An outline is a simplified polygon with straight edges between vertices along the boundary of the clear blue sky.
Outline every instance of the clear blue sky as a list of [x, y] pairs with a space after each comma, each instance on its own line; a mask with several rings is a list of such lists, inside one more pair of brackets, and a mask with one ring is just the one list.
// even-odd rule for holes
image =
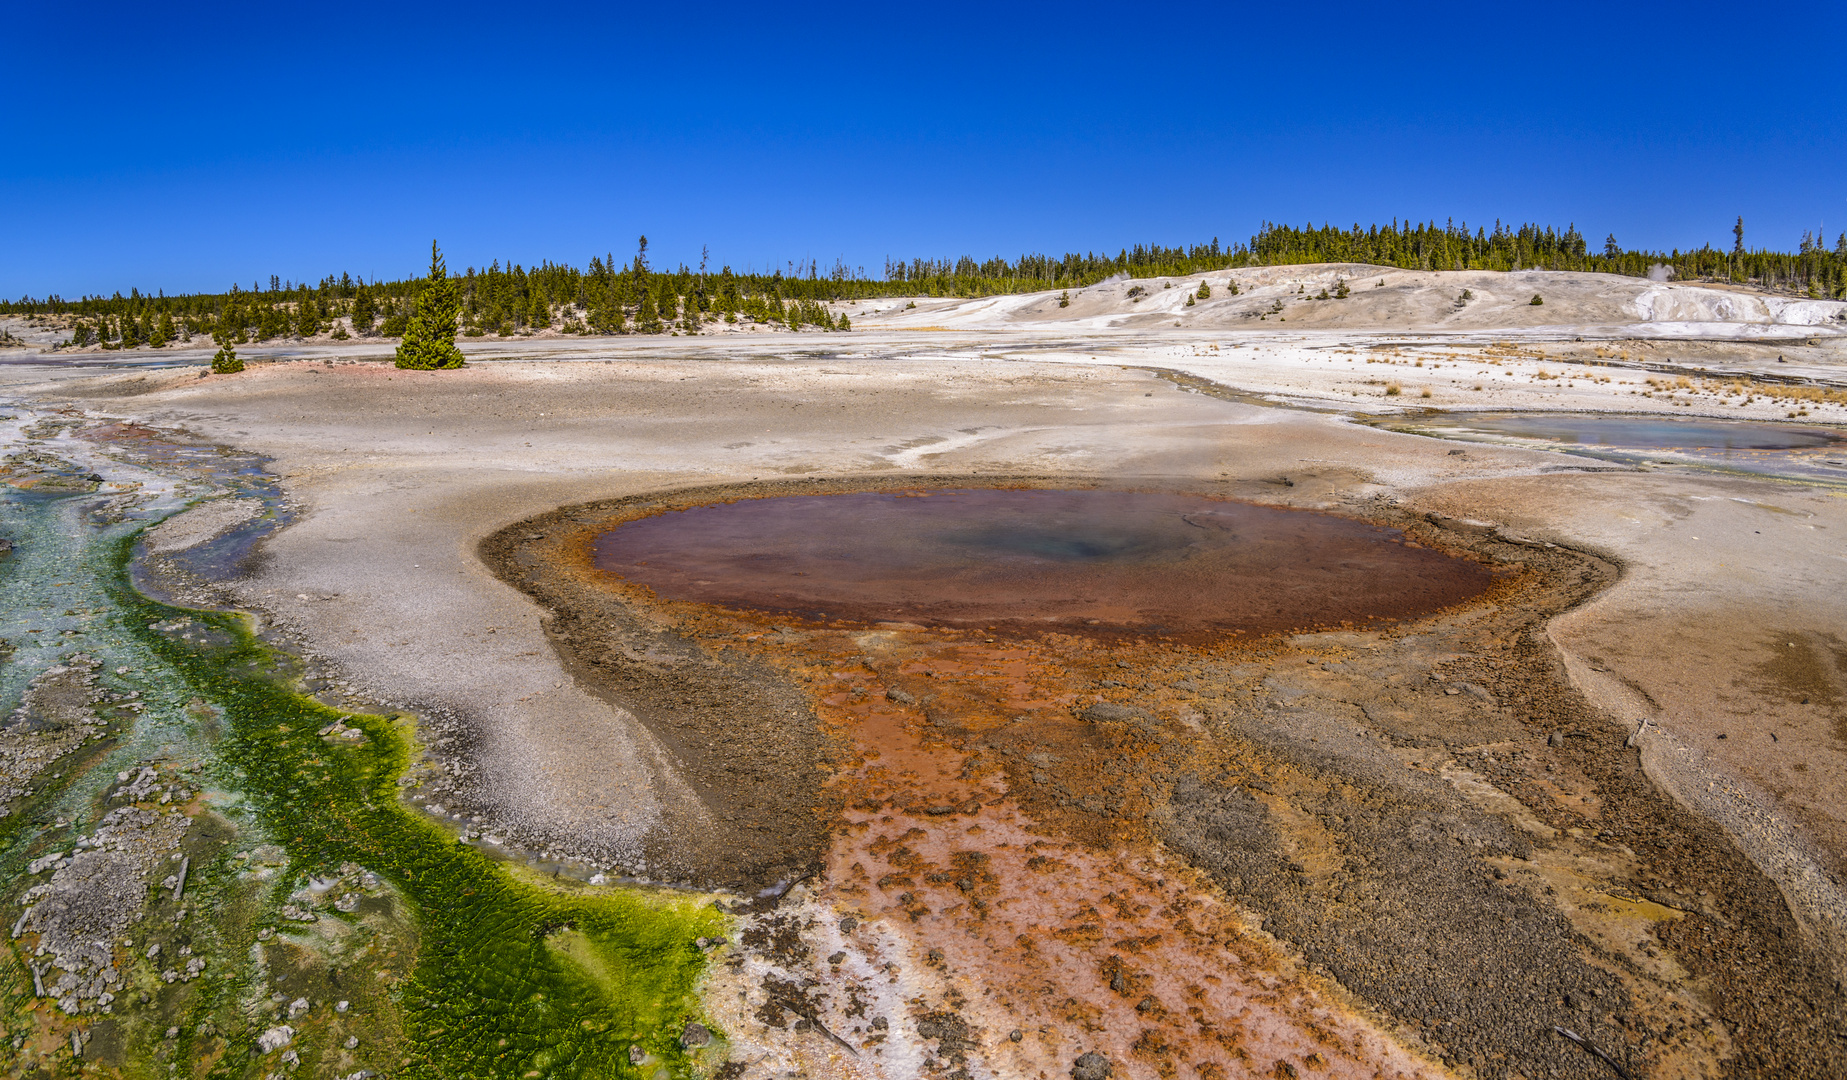
[[1578, 224], [1596, 246], [1612, 230], [1627, 247], [1729, 246], [1733, 217], [1744, 214], [1749, 245], [1793, 249], [1804, 228], [1847, 229], [1847, 5], [1332, 3], [786, 5], [709, 3], [386, 6], [14, 2], [4, 15], [6, 135], [0, 165], [0, 295], [220, 290], [233, 281], [416, 274], [437, 236], [454, 266], [631, 255], [637, 234], [649, 235], [656, 265], [699, 259], [763, 268], [809, 257], [879, 270], [886, 256], [1004, 255], [1247, 239], [1262, 221], [1368, 223], [1397, 217]]

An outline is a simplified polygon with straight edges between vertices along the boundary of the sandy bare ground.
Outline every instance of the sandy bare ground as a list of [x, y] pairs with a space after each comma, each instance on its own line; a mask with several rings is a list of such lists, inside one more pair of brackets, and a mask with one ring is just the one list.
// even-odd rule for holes
[[[247, 605], [288, 621], [374, 698], [449, 718], [438, 754], [466, 778], [450, 796], [525, 847], [640, 876], [693, 875], [672, 838], [713, 824], [712, 807], [679, 754], [612, 697], [576, 677], [546, 632], [546, 612], [480, 562], [483, 539], [555, 508], [708, 485], [855, 477], [1071, 476], [1131, 485], [1174, 484], [1296, 506], [1460, 520], [1468, 530], [1586, 552], [1613, 567], [1614, 580], [1545, 625], [1538, 647], [1556, 659], [1555, 683], [1605, 725], [1585, 745], [1613, 761], [1636, 726], [1641, 766], [1698, 821], [1718, 826], [1774, 885], [1792, 918], [1787, 945], [1826, 968], [1847, 956], [1847, 916], [1839, 883], [1847, 848], [1842, 739], [1847, 732], [1847, 571], [1838, 542], [1847, 514], [1840, 490], [1674, 468], [1615, 469], [1580, 457], [1399, 435], [1346, 419], [1401, 408], [1610, 411], [1665, 415], [1844, 423], [1847, 405], [1716, 391], [1736, 378], [1846, 384], [1847, 339], [1834, 306], [1582, 275], [1456, 275], [1316, 267], [1240, 272], [1241, 293], [1184, 303], [1199, 279], [1106, 286], [1059, 309], [1056, 296], [848, 307], [865, 332], [681, 339], [539, 340], [464, 344], [477, 364], [457, 373], [405, 373], [363, 360], [388, 351], [376, 343], [277, 347], [298, 354], [230, 378], [165, 367], [191, 355], [90, 354], [0, 365], [9, 395], [175, 428], [267, 454], [304, 511], [240, 591]], [[1605, 1039], [1647, 1024], [1701, 1033], [1633, 1059], [1662, 1077], [1771, 1066], [1774, 1018], [1739, 1019], [1736, 1000], [1649, 926], [1704, 916], [1738, 922], [1721, 885], [1661, 866], [1635, 841], [1600, 840], [1594, 815], [1580, 828], [1533, 818], [1533, 796], [1492, 770], [1527, 752], [1538, 708], [1496, 699], [1495, 728], [1365, 760], [1444, 806], [1459, 819], [1513, 827], [1541, 852], [1504, 869], [1535, 874], [1533, 896], [1624, 980], [1635, 1013], [1602, 1025]], [[1510, 1015], [1466, 1036], [1408, 1022], [1411, 1014], [1323, 974], [1288, 983], [1302, 1010], [1337, 1009], [1363, 1060], [1489, 1068], [1525, 1020]], [[833, 874], [784, 905], [847, 945], [920, 974], [892, 990], [950, 997], [1005, 974], [967, 958], [962, 977], [920, 958], [937, 938], [876, 918], [878, 941], [825, 927], [879, 898], [847, 890], [850, 846], [827, 855]], [[981, 1072], [1059, 1075], [1079, 1050], [1108, 1045], [1115, 1061], [1133, 1060], [1134, 1016], [1118, 1017], [1108, 1038], [1078, 1026], [960, 1051]], [[1375, 734], [1440, 715], [1420, 703], [1394, 721], [1361, 691], [1327, 691], [1327, 707], [1225, 730], [1275, 756], [1332, 721]], [[925, 1056], [845, 1058], [832, 1043], [763, 1030], [764, 1065], [915, 1075]], [[1392, 659], [1365, 679], [1429, 673], [1490, 648], [1461, 623], [1431, 630], [1453, 646]], [[1098, 878], [1159, 880], [1156, 845], [1108, 855], [1065, 852]], [[1229, 913], [1217, 933], [1265, 943], [1289, 981], [1316, 927], [1251, 936]], [[1576, 800], [1628, 791], [1591, 760], [1581, 792], [1549, 765], [1537, 780]], [[1596, 1060], [1553, 1050], [1527, 1074], [1598, 1075]], [[1823, 1076], [1842, 1060], [1823, 1040], [1778, 1067]], [[1282, 900], [1226, 892], [1223, 877], [1189, 886], [1235, 912]], [[1018, 1013], [968, 1008], [994, 1038]], [[1339, 279], [1354, 289], [1348, 301], [1309, 299]], [[1286, 691], [1308, 677], [1278, 670], [1264, 677]], [[1268, 812], [1291, 822], [1285, 793]], [[745, 998], [763, 985], [737, 974]]]

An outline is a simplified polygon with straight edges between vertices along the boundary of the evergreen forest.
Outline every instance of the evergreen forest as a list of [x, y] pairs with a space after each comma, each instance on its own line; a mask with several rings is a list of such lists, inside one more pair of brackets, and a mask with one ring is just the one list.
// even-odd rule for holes
[[[546, 261], [530, 267], [498, 262], [445, 278], [459, 298], [458, 330], [463, 337], [504, 336], [547, 329], [569, 334], [692, 334], [716, 322], [830, 331], [851, 329], [847, 314], [831, 315], [826, 303], [900, 297], [966, 297], [1078, 288], [1121, 274], [1134, 278], [1179, 276], [1253, 266], [1346, 262], [1424, 270], [1511, 270], [1537, 268], [1644, 276], [1665, 266], [1679, 282], [1728, 281], [1798, 296], [1847, 299], [1847, 232], [1830, 248], [1819, 233], [1804, 233], [1795, 253], [1747, 247], [1740, 218], [1731, 248], [1662, 252], [1624, 249], [1612, 234], [1595, 249], [1578, 230], [1530, 225], [1469, 229], [1467, 225], [1405, 222], [1352, 228], [1266, 223], [1247, 243], [1221, 246], [1218, 240], [1188, 247], [1137, 245], [1114, 254], [1023, 255], [1018, 258], [887, 261], [879, 278], [849, 267], [788, 264], [787, 271], [737, 273], [730, 267], [657, 269], [649, 264], [645, 236], [632, 257], [619, 265], [613, 253], [591, 257], [587, 268]], [[270, 279], [224, 291], [167, 296], [164, 292], [0, 300], [0, 315], [55, 316], [71, 320], [70, 346], [157, 347], [207, 334], [225, 345], [318, 335], [402, 338], [431, 277], [369, 282], [344, 272], [312, 284]]]

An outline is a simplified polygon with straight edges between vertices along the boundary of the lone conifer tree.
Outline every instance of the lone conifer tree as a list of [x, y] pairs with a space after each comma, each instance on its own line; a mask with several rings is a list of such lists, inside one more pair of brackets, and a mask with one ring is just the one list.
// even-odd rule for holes
[[216, 374], [238, 373], [244, 370], [244, 362], [236, 355], [231, 335], [222, 331], [214, 332], [214, 340], [221, 346], [211, 361], [211, 371]]
[[432, 258], [428, 282], [418, 296], [415, 314], [410, 319], [402, 340], [396, 351], [396, 367], [403, 369], [434, 370], [461, 368], [465, 361], [455, 342], [457, 319], [461, 306], [455, 282], [447, 276], [446, 266], [435, 241], [432, 241]]

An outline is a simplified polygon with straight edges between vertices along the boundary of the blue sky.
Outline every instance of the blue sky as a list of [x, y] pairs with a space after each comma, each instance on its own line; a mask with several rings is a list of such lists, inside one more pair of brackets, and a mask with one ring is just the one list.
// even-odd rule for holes
[[416, 274], [437, 236], [454, 266], [628, 255], [646, 232], [655, 264], [699, 261], [765, 268], [810, 258], [879, 270], [885, 257], [1021, 254], [1246, 239], [1263, 221], [1368, 223], [1397, 217], [1576, 224], [1599, 246], [1606, 232], [1632, 247], [1729, 246], [1732, 219], [1745, 215], [1748, 244], [1793, 249], [1804, 229], [1847, 230], [1847, 124], [1838, 93], [1847, 72], [1847, 4], [1307, 4], [783, 5], [755, 4], [347, 6], [78, 4], [14, 0], [5, 19], [9, 48], [0, 72], [10, 124], [0, 169], [0, 295], [220, 290], [233, 281]]

